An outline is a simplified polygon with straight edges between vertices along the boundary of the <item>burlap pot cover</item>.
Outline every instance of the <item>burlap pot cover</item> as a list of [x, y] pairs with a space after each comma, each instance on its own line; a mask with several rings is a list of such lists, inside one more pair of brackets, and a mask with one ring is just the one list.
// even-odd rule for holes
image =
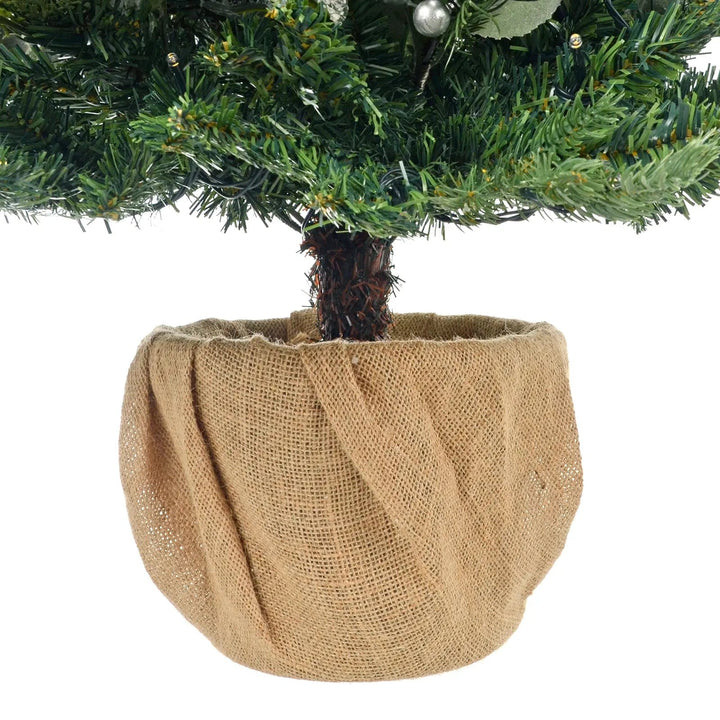
[[527, 598], [560, 554], [581, 494], [581, 466], [563, 335], [551, 325], [483, 317], [396, 313], [389, 340], [372, 342], [317, 342], [314, 310], [302, 310], [289, 318], [255, 321], [206, 320], [180, 327], [159, 327], [143, 341], [130, 368], [122, 414], [119, 464], [134, 536], [149, 574], [170, 601], [228, 657], [260, 671], [298, 678], [339, 681], [400, 679], [442, 672], [474, 662], [500, 646], [518, 626]]

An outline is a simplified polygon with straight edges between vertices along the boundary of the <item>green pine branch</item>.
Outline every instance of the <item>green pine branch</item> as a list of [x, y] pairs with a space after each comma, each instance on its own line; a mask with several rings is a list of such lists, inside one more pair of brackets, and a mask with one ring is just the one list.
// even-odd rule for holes
[[[601, 1], [565, 0], [549, 20], [524, 37], [500, 40], [460, 33], [450, 51], [438, 56], [424, 92], [414, 83], [415, 46], [405, 16], [375, 3], [350, 2], [347, 19], [335, 25], [322, 5], [290, 0], [282, 7], [245, 2], [191, 2], [187, 0], [63, 0], [52, 3], [0, 1], [0, 210], [27, 218], [41, 212], [111, 220], [143, 214], [191, 195], [193, 212], [221, 218], [225, 228], [244, 227], [253, 213], [268, 223], [277, 217], [298, 230], [306, 214], [318, 214], [327, 221], [379, 237], [413, 236], [447, 222], [468, 225], [525, 218], [538, 211], [568, 220], [600, 220], [629, 223], [638, 229], [712, 198], [720, 185], [720, 85], [714, 70], [690, 71], [687, 62], [719, 31], [720, 2], [669, 2], [664, 13], [624, 0], [614, 3], [621, 23]], [[460, 6], [477, 18], [492, 5], [466, 1]], [[572, 33], [582, 34], [582, 48], [573, 51], [567, 41]]]

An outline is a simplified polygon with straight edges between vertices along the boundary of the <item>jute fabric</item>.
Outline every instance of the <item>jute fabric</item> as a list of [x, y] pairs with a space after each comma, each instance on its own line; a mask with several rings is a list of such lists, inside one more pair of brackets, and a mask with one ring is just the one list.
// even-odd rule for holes
[[171, 602], [225, 654], [243, 665], [282, 676], [330, 681], [389, 680], [439, 673], [474, 662], [500, 646], [518, 626], [528, 597], [561, 552], [581, 494], [581, 466], [563, 335], [551, 325], [477, 316], [396, 314], [387, 340], [371, 342], [317, 341], [314, 311], [308, 308], [281, 319], [242, 321], [205, 320], [180, 327], [157, 327], [140, 345], [127, 379], [120, 434], [120, 468], [132, 529], [148, 573]]

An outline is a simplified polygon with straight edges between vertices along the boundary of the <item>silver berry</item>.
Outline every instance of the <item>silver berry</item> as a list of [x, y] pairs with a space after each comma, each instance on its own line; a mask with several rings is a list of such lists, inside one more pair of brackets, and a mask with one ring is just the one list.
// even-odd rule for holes
[[429, 37], [437, 37], [441, 35], [448, 29], [451, 18], [451, 14], [444, 4], [439, 0], [423, 0], [416, 7], [413, 14], [413, 22], [415, 27], [420, 34]]

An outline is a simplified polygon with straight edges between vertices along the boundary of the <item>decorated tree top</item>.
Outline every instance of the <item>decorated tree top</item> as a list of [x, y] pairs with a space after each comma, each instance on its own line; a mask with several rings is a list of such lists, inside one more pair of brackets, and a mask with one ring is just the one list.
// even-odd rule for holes
[[251, 212], [267, 221], [278, 218], [313, 240], [343, 234], [386, 240], [415, 236], [443, 223], [470, 225], [525, 219], [537, 211], [575, 220], [601, 219], [630, 223], [638, 230], [717, 194], [720, 177], [720, 86], [713, 67], [702, 73], [688, 67], [688, 58], [700, 52], [720, 27], [720, 3], [712, 1], [591, 0], [430, 0], [409, 4], [399, 0], [258, 1], [204, 0], [1, 0], [0, 5], [0, 211], [27, 218], [46, 211], [74, 218], [118, 219], [158, 209], [191, 194], [194, 212], [221, 217], [225, 228], [244, 227]]

